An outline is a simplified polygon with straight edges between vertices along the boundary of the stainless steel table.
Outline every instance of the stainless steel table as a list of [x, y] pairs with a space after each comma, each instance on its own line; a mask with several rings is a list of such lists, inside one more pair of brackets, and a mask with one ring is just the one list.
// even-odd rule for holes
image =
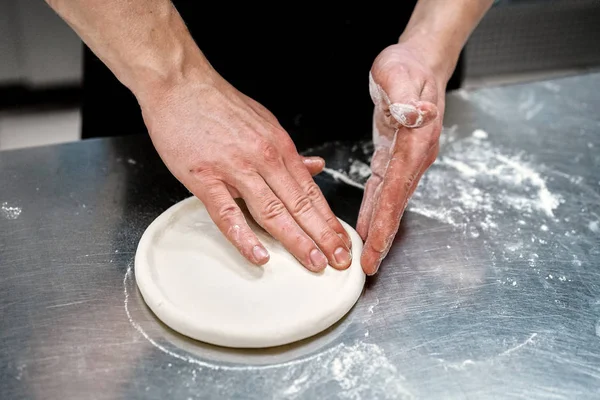
[[[600, 399], [600, 113], [600, 73], [544, 82], [453, 93], [449, 96], [440, 158], [425, 176], [404, 217], [398, 237], [378, 276], [368, 280], [363, 296], [346, 318], [318, 337], [293, 345], [264, 351], [232, 351], [191, 341], [162, 326], [145, 306], [137, 290], [131, 268], [136, 245], [146, 226], [167, 207], [189, 195], [169, 174], [144, 136], [122, 139], [102, 140], [0, 153], [0, 396], [4, 399], [114, 399], [121, 398], [164, 399], [228, 398], [455, 399], [521, 398], [540, 399]], [[326, 156], [330, 170], [317, 178], [338, 216], [355, 223], [371, 147], [366, 143], [330, 143], [304, 152]]]

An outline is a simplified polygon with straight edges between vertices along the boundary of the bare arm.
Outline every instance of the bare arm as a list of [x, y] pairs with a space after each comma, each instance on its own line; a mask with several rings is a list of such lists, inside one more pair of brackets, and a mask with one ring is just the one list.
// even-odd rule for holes
[[155, 85], [172, 84], [184, 78], [188, 74], [205, 73], [212, 69], [196, 45], [177, 11], [170, 0], [46, 0], [49, 5], [67, 22], [98, 57], [102, 60], [121, 82], [137, 96]]
[[392, 244], [408, 201], [414, 192], [421, 177], [437, 157], [445, 103], [445, 89], [454, 70], [461, 51], [469, 36], [494, 1], [490, 0], [419, 0], [408, 24], [397, 43], [386, 48], [378, 56], [371, 67], [370, 92], [375, 106], [373, 139], [375, 144], [375, 152], [371, 163], [372, 175], [367, 183], [356, 230], [366, 241], [361, 258], [363, 269], [369, 274], [375, 273]]
[[335, 268], [344, 269], [350, 265], [350, 237], [331, 210], [325, 198], [310, 174], [323, 167], [322, 160], [302, 159], [288, 134], [268, 110], [233, 87], [215, 71], [197, 46], [170, 0], [46, 0], [51, 7], [72, 27], [90, 48], [134, 95], [140, 105], [145, 124], [155, 147], [171, 173], [204, 203], [212, 219], [227, 238], [250, 262], [261, 266], [269, 260], [268, 252], [248, 224], [242, 211], [233, 198], [243, 198], [254, 219], [311, 271], [323, 270], [328, 263]]
[[485, 14], [493, 4], [494, 0], [454, 0], [450, 1], [436, 0], [419, 0], [414, 10], [410, 20], [400, 38], [399, 43], [409, 42], [418, 43], [422, 48], [423, 54], [430, 58], [430, 64], [433, 70], [442, 74], [447, 81], [453, 73], [461, 51], [469, 36]]

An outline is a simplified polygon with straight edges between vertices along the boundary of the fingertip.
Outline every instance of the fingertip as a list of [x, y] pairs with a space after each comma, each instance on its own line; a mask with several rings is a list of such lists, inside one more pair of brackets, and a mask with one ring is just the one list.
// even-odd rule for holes
[[325, 167], [325, 161], [323, 158], [315, 156], [310, 156], [312, 157], [303, 157], [302, 161], [303, 161], [304, 166], [305, 166], [312, 176], [316, 175], [322, 172]]
[[438, 110], [436, 105], [427, 101], [418, 101], [410, 104], [402, 103], [394, 103], [390, 105], [389, 109], [392, 116], [400, 125], [409, 128], [420, 128], [425, 126], [435, 120], [438, 114]]
[[264, 247], [257, 245], [255, 245], [252, 250], [253, 257], [256, 264], [260, 266], [265, 264], [270, 260], [270, 256], [268, 252]]
[[375, 275], [378, 271], [381, 263], [385, 256], [387, 252], [385, 251], [382, 252], [373, 247], [372, 240], [370, 240], [365, 243], [361, 257], [361, 265], [366, 275], [370, 276]]
[[332, 265], [330, 266], [336, 270], [341, 271], [347, 270], [350, 266], [350, 264], [349, 264], [345, 266]]
[[422, 121], [421, 126], [422, 127], [430, 123], [436, 119], [438, 115], [438, 107], [433, 103], [426, 101], [417, 102], [416, 106], [420, 113], [422, 117]]
[[323, 272], [327, 265], [323, 266], [316, 266], [312, 264], [309, 263], [304, 265], [308, 270], [314, 273], [319, 273]]
[[366, 275], [371, 276], [375, 275], [378, 271], [381, 261], [378, 256], [372, 257], [375, 255], [371, 253], [373, 252], [364, 251], [361, 257], [361, 265]]
[[320, 272], [326, 268], [328, 264], [328, 261], [324, 254], [319, 250], [315, 248], [310, 252], [309, 257], [309, 262], [305, 263], [305, 266], [310, 270], [314, 272]]
[[338, 270], [344, 270], [350, 267], [352, 260], [352, 252], [347, 249], [348, 248], [340, 247], [334, 251], [333, 255], [333, 259], [330, 265], [334, 268]]
[[303, 156], [303, 162], [310, 164], [314, 164], [316, 163], [321, 164], [325, 164], [325, 159], [319, 156]]
[[373, 276], [377, 274], [379, 267], [379, 265], [378, 264], [375, 268], [369, 271], [365, 271], [365, 274], [368, 276]]
[[420, 123], [421, 116], [421, 112], [417, 108], [417, 107], [411, 104], [399, 103], [394, 103], [389, 106], [389, 110], [391, 115], [397, 123], [398, 122], [401, 126], [408, 127], [413, 127]]

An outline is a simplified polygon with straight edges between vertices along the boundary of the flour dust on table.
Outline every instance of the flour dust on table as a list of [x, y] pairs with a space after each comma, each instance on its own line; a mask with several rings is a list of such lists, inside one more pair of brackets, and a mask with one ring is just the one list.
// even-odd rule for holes
[[[407, 214], [414, 213], [443, 224], [464, 237], [474, 239], [479, 238], [493, 247], [493, 258], [509, 260], [516, 257], [525, 261], [540, 274], [547, 274], [546, 279], [551, 280], [557, 277], [540, 270], [537, 265], [539, 260], [537, 252], [538, 245], [552, 246], [560, 257], [573, 257], [573, 265], [577, 267], [578, 259], [565, 251], [565, 245], [572, 245], [580, 239], [581, 233], [569, 227], [576, 222], [582, 222], [592, 232], [600, 231], [599, 225], [600, 215], [597, 211], [598, 197], [587, 185], [582, 177], [569, 175], [540, 162], [525, 151], [519, 152], [502, 144], [503, 139], [485, 129], [479, 128], [463, 133], [457, 125], [444, 127], [440, 140], [441, 149], [439, 158], [425, 173], [408, 205]], [[362, 190], [370, 176], [369, 164], [373, 153], [373, 142], [366, 140], [358, 143], [332, 142], [304, 151], [305, 156], [327, 155], [332, 161], [324, 171], [328, 178]], [[581, 204], [580, 213], [575, 215], [561, 212], [562, 204]], [[553, 186], [570, 185], [574, 189], [570, 192], [559, 194], [553, 190]], [[498, 242], [497, 238], [506, 236], [508, 232], [513, 232], [512, 238]], [[590, 198], [582, 203], [580, 192], [585, 192]], [[508, 279], [500, 283], [516, 286], [516, 281]], [[560, 278], [568, 281], [569, 276], [560, 274]], [[505, 243], [500, 249], [497, 243]]]

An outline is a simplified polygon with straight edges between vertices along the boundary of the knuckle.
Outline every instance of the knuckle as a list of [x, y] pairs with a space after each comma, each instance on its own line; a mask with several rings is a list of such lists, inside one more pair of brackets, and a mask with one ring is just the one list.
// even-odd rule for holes
[[340, 241], [341, 243], [341, 240], [337, 234], [336, 232], [329, 228], [327, 228], [322, 231], [319, 236], [319, 242], [322, 243], [331, 243], [336, 241]]
[[[347, 241], [351, 241], [351, 236], [350, 234], [340, 222], [336, 216], [332, 213], [331, 217], [327, 219], [328, 224], [335, 232], [337, 236], [342, 242], [346, 243]], [[342, 236], [340, 239], [340, 235]]]
[[331, 227], [341, 232], [345, 232], [345, 231], [343, 227], [333, 213], [328, 213], [329, 215], [325, 217], [326, 223]]
[[283, 151], [287, 154], [292, 154], [297, 153], [297, 149], [295, 144], [294, 143], [289, 137], [290, 136], [284, 135], [287, 136], [282, 141], [281, 147]]
[[260, 215], [263, 221], [269, 221], [277, 218], [284, 214], [285, 211], [285, 207], [281, 201], [277, 199], [273, 199], [266, 202], [263, 207], [261, 211]]
[[305, 190], [306, 194], [308, 198], [314, 200], [318, 199], [321, 195], [321, 191], [318, 185], [317, 185], [314, 181], [307, 184]]
[[309, 213], [312, 209], [312, 203], [309, 197], [302, 195], [300, 196], [299, 196], [295, 199], [292, 207], [292, 211], [294, 215], [299, 216], [305, 215]]
[[240, 210], [239, 209], [236, 205], [232, 204], [228, 204], [219, 208], [218, 212], [218, 216], [221, 220], [225, 222], [232, 223], [238, 218], [240, 214]]
[[277, 164], [281, 162], [281, 156], [276, 146], [271, 143], [265, 141], [259, 144], [259, 151], [264, 162], [271, 164]]
[[416, 182], [417, 180], [417, 175], [413, 173], [411, 173], [407, 178], [404, 184], [407, 192], [411, 190]]
[[371, 249], [377, 253], [385, 253], [388, 248], [388, 241], [381, 238], [378, 238], [378, 240], [373, 240], [373, 241], [370, 246]]
[[252, 172], [254, 168], [253, 163], [248, 160], [245, 158], [240, 158], [236, 163], [236, 167], [238, 171], [245, 172]]
[[202, 163], [197, 163], [195, 164], [189, 168], [189, 173], [195, 177], [198, 178], [203, 178], [208, 176], [212, 174], [213, 170], [212, 166]]

